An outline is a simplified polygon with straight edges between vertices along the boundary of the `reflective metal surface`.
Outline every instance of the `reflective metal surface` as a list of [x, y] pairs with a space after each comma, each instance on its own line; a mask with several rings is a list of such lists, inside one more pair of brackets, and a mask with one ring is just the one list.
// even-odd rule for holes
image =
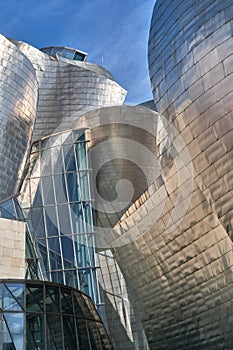
[[[160, 112], [159, 130], [155, 133], [157, 149], [163, 176], [161, 182], [152, 184], [128, 209], [113, 228], [123, 236], [130, 232], [137, 232], [136, 228], [140, 227], [142, 234], [122, 246], [113, 246], [111, 250], [100, 252], [100, 264], [103, 277], [102, 286], [104, 291], [110, 334], [117, 349], [166, 349], [173, 350], [214, 349], [232, 349], [233, 325], [232, 303], [233, 265], [232, 245], [233, 231], [233, 208], [232, 204], [233, 186], [233, 169], [232, 165], [233, 145], [233, 96], [232, 89], [233, 55], [232, 51], [233, 43], [233, 12], [232, 1], [198, 1], [158, 0], [155, 5], [151, 26], [149, 45], [149, 67], [156, 108]], [[182, 139], [188, 156], [182, 164], [178, 159], [183, 150], [176, 147], [176, 139], [177, 135]], [[181, 220], [177, 220], [184, 207], [187, 197], [189, 201]], [[173, 125], [177, 133], [169, 132], [169, 125]], [[159, 208], [163, 207], [159, 217], [154, 216]], [[116, 166], [116, 177], [123, 173]], [[159, 199], [162, 193], [167, 193], [162, 202]], [[111, 123], [118, 122], [115, 114]], [[188, 176], [186, 170], [192, 169]], [[142, 338], [145, 330], [146, 339]], [[127, 155], [127, 148], [123, 157]], [[177, 205], [179, 210], [174, 211]]]
[[[76, 218], [88, 223], [88, 217], [85, 213], [85, 198], [79, 198], [75, 190], [81, 183], [79, 169], [66, 169], [65, 158], [60, 162], [65, 166], [61, 173], [66, 195], [66, 202], [59, 203], [59, 189], [56, 182], [56, 167], [52, 162], [57, 159], [56, 150], [64, 148], [57, 132], [68, 130], [71, 135], [76, 129], [88, 128], [90, 142], [88, 147], [93, 168], [93, 191], [88, 187], [90, 202], [94, 193], [96, 201], [92, 203], [96, 214], [96, 228], [92, 220], [92, 232], [97, 231], [97, 243], [102, 277], [101, 286], [105, 296], [107, 323], [116, 349], [163, 350], [232, 349], [233, 327], [232, 298], [233, 272], [232, 240], [233, 236], [233, 169], [232, 165], [233, 147], [233, 94], [232, 90], [233, 54], [233, 9], [232, 0], [156, 0], [151, 25], [149, 41], [149, 67], [155, 105], [160, 115], [148, 109], [155, 109], [153, 103], [145, 103], [143, 107], [118, 106], [124, 102], [125, 90], [113, 81], [111, 74], [100, 67], [83, 62], [75, 62], [59, 57], [52, 58], [27, 44], [12, 41], [21, 51], [1, 36], [3, 63], [1, 69], [8, 71], [5, 58], [10, 62], [9, 49], [24, 66], [15, 69], [9, 66], [9, 76], [2, 74], [3, 83], [7, 88], [0, 100], [9, 122], [5, 123], [4, 114], [0, 119], [6, 130], [8, 124], [14, 129], [16, 123], [11, 124], [12, 112], [16, 107], [17, 113], [25, 113], [24, 102], [25, 93], [19, 93], [23, 100], [18, 109], [18, 98], [8, 99], [8, 80], [13, 82], [16, 72], [22, 68], [21, 74], [16, 80], [16, 87], [21, 89], [20, 80], [28, 72], [30, 89], [30, 113], [27, 117], [25, 143], [13, 142], [6, 161], [18, 161], [17, 151], [20, 146], [23, 157], [29, 141], [37, 94], [36, 80], [39, 84], [39, 95], [37, 115], [34, 131], [35, 150], [31, 154], [30, 165], [27, 169], [27, 180], [22, 188], [22, 203], [29, 203], [27, 207], [29, 211], [35, 208], [42, 213], [39, 221], [35, 218], [48, 266], [48, 273], [60, 273], [66, 284], [64, 255], [70, 252], [75, 261], [75, 269], [88, 268], [78, 264], [79, 256], [90, 257], [91, 247], [86, 255], [82, 253], [82, 247], [75, 253], [75, 238], [84, 231], [78, 225], [70, 230], [71, 245], [61, 243], [64, 238], [59, 207], [64, 204], [69, 210], [74, 201], [80, 209]], [[7, 189], [2, 197], [15, 191], [20, 167], [24, 161], [20, 158], [10, 177], [8, 168], [10, 163], [2, 169], [2, 188]], [[43, 137], [56, 132], [55, 143], [47, 148], [43, 146]], [[69, 212], [68, 221], [64, 220], [66, 233], [73, 224]], [[9, 148], [3, 137], [1, 154], [5, 155]], [[75, 162], [71, 162], [78, 168], [79, 160], [72, 141]], [[90, 282], [79, 276], [79, 284], [84, 281], [83, 289]], [[79, 173], [67, 182], [67, 173]], [[71, 186], [74, 190], [75, 200], [70, 200]], [[10, 178], [11, 188], [7, 188], [6, 173]], [[23, 81], [24, 91], [28, 85]], [[50, 173], [42, 173], [50, 168]]]
[[36, 121], [33, 133], [33, 141], [56, 131], [68, 130], [76, 119], [87, 110], [89, 110], [104, 106], [123, 104], [127, 92], [113, 80], [109, 72], [102, 68], [90, 63], [68, 60], [61, 57], [53, 58], [33, 47], [25, 43], [13, 41], [18, 47], [28, 58], [34, 66], [39, 84], [39, 96]]
[[29, 60], [8, 40], [4, 36], [0, 35], [0, 131], [0, 152], [1, 156], [0, 173], [0, 202], [13, 194], [17, 193], [19, 184], [23, 173], [25, 163], [25, 159], [32, 134], [32, 130], [36, 114], [36, 109], [38, 90], [38, 86], [35, 72], [33, 67]]
[[[135, 203], [121, 219], [118, 224], [125, 232], [129, 231], [155, 208], [156, 204], [150, 200], [164, 188], [167, 194], [162, 214], [144, 235], [125, 246], [116, 248], [113, 253], [126, 282], [130, 302], [141, 319], [146, 334], [150, 349], [180, 349], [231, 349], [233, 332], [232, 296], [233, 274], [232, 235], [233, 209], [232, 203], [233, 187], [232, 153], [233, 149], [233, 104], [232, 81], [233, 62], [232, 47], [233, 10], [232, 1], [198, 1], [158, 0], [155, 5], [151, 26], [149, 45], [149, 67], [156, 107], [161, 114], [165, 116], [168, 122], [172, 122], [188, 149], [193, 170], [193, 186], [189, 207], [179, 224], [176, 224], [176, 217], [173, 212], [179, 189], [176, 180], [179, 176], [175, 163], [171, 161], [157, 140], [160, 152], [160, 160], [169, 165], [164, 173], [164, 183], [157, 189], [150, 187], [140, 199], [143, 204]], [[117, 282], [108, 284], [106, 295], [110, 292], [119, 298], [126, 295], [119, 291]], [[167, 137], [172, 145], [175, 139], [170, 133]], [[105, 280], [109, 281], [111, 272], [108, 274], [106, 266]], [[173, 230], [168, 230], [168, 221], [174, 224]], [[107, 266], [113, 265], [110, 256]]]
[[[94, 188], [93, 193], [95, 201], [95, 210], [96, 224], [100, 229], [114, 226], [122, 215], [155, 180], [158, 177], [156, 164], [154, 156], [156, 152], [156, 141], [155, 134], [157, 129], [158, 113], [147, 108], [128, 106], [116, 106], [102, 108], [84, 114], [73, 126], [74, 128], [78, 127], [88, 128], [90, 141], [88, 148], [91, 161]], [[98, 242], [100, 248], [108, 245], [107, 241], [102, 243]], [[108, 237], [109, 242], [113, 239], [108, 232]], [[132, 191], [128, 187], [131, 185]]]

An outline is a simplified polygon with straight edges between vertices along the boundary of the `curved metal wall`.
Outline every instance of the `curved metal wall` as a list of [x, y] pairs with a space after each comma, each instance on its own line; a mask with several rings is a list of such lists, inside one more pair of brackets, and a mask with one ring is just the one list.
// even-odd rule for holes
[[37, 117], [33, 135], [33, 140], [46, 136], [56, 131], [62, 131], [70, 128], [75, 120], [86, 111], [92, 109], [110, 105], [119, 105], [123, 104], [127, 92], [111, 78], [113, 77], [107, 71], [100, 67], [84, 62], [75, 63], [71, 61], [59, 58], [57, 59], [53, 58], [33, 47], [25, 43], [13, 41], [19, 48], [31, 61], [35, 69], [39, 83], [39, 99], [38, 104]]
[[[158, 113], [144, 107], [124, 106], [103, 107], [85, 114], [72, 126], [75, 128], [88, 128], [90, 140], [89, 149], [89, 154], [93, 171], [95, 210], [96, 224], [99, 229], [106, 228], [114, 226], [130, 205], [134, 203], [141, 194], [154, 182], [157, 177], [157, 170], [154, 155], [156, 151], [156, 144], [154, 134], [157, 128]], [[102, 242], [104, 248], [108, 242]], [[108, 236], [110, 242], [114, 237]], [[132, 187], [132, 192], [129, 187], [129, 182]]]
[[[151, 26], [149, 45], [149, 61], [151, 81], [157, 110], [161, 113], [159, 127], [155, 132], [158, 158], [161, 163], [161, 181], [153, 183], [124, 214], [114, 227], [122, 238], [129, 233], [137, 234], [140, 227], [141, 234], [125, 244], [111, 247], [111, 251], [103, 253], [103, 287], [106, 293], [107, 315], [113, 330], [111, 334], [117, 348], [123, 349], [127, 346], [132, 349], [137, 346], [136, 341], [128, 344], [130, 336], [129, 323], [133, 324], [125, 305], [133, 311], [134, 317], [142, 321], [150, 349], [190, 350], [202, 348], [209, 349], [232, 349], [233, 325], [232, 301], [233, 273], [232, 238], [233, 234], [233, 208], [232, 203], [233, 183], [232, 157], [233, 153], [232, 79], [233, 63], [232, 46], [233, 10], [232, 1], [198, 1], [158, 0], [155, 5]], [[187, 197], [189, 202], [181, 221], [177, 219], [185, 204]], [[184, 141], [182, 148], [177, 147], [177, 137]], [[185, 159], [180, 159], [183, 149], [187, 151]], [[114, 303], [118, 305], [115, 312], [119, 314], [118, 320], [113, 310]], [[125, 343], [119, 341], [119, 335], [122, 331]], [[146, 343], [140, 345], [142, 349], [147, 349]], [[174, 126], [174, 130], [169, 129], [170, 122]], [[120, 169], [116, 169], [117, 175], [121, 173]], [[118, 328], [114, 328], [115, 319]], [[187, 169], [192, 170], [187, 176]], [[161, 214], [156, 217], [156, 210]]]
[[231, 220], [233, 213], [233, 208], [230, 204], [233, 192], [233, 174], [231, 160], [233, 153], [233, 90], [232, 86], [233, 72], [233, 10], [232, 1], [227, 0], [203, 1], [182, 1], [157, 1], [154, 10], [151, 26], [149, 44], [149, 67], [155, 102], [159, 112], [174, 123], [185, 141], [190, 153], [195, 172], [195, 181], [212, 207], [231, 238], [233, 238], [233, 230]]
[[24, 169], [26, 152], [27, 152], [32, 133], [33, 126], [36, 114], [37, 96], [38, 94], [37, 89], [38, 85], [33, 66], [27, 58], [8, 40], [4, 36], [0, 35], [0, 90], [0, 127], [1, 131], [0, 146], [1, 161], [0, 170], [0, 201], [15, 194], [18, 190], [18, 186]]
[[[126, 237], [121, 235], [125, 227], [123, 223], [121, 228], [117, 223], [123, 215], [129, 211], [133, 203], [144, 212], [142, 206], [145, 192], [150, 185], [159, 180], [160, 175], [156, 156], [157, 150], [157, 144], [156, 139], [159, 115], [148, 108], [129, 106], [115, 106], [100, 109], [86, 113], [74, 124], [73, 128], [88, 128], [90, 141], [89, 146], [89, 154], [93, 171], [93, 190], [95, 201], [92, 206], [95, 210], [96, 224], [95, 230], [96, 234], [95, 241], [97, 249], [100, 267], [100, 286], [104, 293], [107, 323], [110, 337], [116, 349], [148, 349], [147, 341], [138, 310], [142, 304], [140, 299], [138, 306], [134, 302], [135, 293], [131, 287], [131, 276], [137, 274], [137, 279], [143, 280], [144, 264], [138, 265], [136, 259], [139, 253], [135, 254], [131, 250]], [[132, 222], [125, 224], [128, 228], [133, 230], [135, 222], [134, 217]], [[123, 256], [118, 255], [122, 245]], [[126, 272], [127, 279], [126, 283], [124, 276]], [[121, 266], [121, 256], [124, 262]], [[129, 242], [132, 241], [129, 236]]]
[[[160, 159], [164, 170], [162, 183], [156, 188], [152, 186], [129, 209], [114, 228], [123, 234], [131, 231], [141, 222], [141, 229], [146, 228], [154, 210], [160, 203], [153, 200], [164, 190], [166, 194], [161, 215], [142, 236], [127, 245], [115, 248], [113, 252], [123, 274], [130, 293], [130, 301], [141, 318], [150, 348], [154, 350], [169, 349], [231, 349], [233, 332], [232, 296], [233, 276], [232, 238], [233, 207], [232, 203], [233, 185], [232, 156], [233, 152], [232, 83], [233, 60], [232, 49], [233, 8], [231, 0], [199, 1], [158, 0], [155, 5], [151, 26], [149, 42], [149, 60], [150, 74], [156, 107], [168, 122], [172, 122], [190, 154], [190, 161], [184, 164], [184, 172], [188, 164], [193, 166], [193, 187], [190, 197], [190, 204], [181, 222], [177, 223], [173, 210], [177, 203], [177, 193], [180, 189], [178, 180], [183, 181], [175, 162], [180, 152], [172, 146], [175, 139], [171, 132], [166, 136], [168, 143], [164, 143], [157, 139]], [[181, 194], [180, 205], [185, 199], [187, 189]], [[166, 132], [168, 128], [165, 121], [162, 129]], [[175, 225], [168, 231], [169, 221]], [[174, 159], [169, 159], [170, 149]], [[167, 146], [169, 152], [164, 152]]]

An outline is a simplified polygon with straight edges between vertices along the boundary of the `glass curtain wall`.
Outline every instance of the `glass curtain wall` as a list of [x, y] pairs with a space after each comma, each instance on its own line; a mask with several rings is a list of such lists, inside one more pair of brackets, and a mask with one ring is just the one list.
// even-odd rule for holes
[[22, 221], [26, 223], [26, 249], [25, 254], [26, 252], [25, 269], [25, 278], [32, 279], [44, 279], [46, 275], [45, 274], [44, 264], [43, 263], [42, 258], [39, 252], [37, 244], [36, 244], [32, 227], [30, 220], [27, 219], [25, 214], [19, 204], [17, 197], [13, 197], [1, 203], [0, 204], [0, 217], [6, 219], [13, 220]]
[[97, 280], [97, 269], [95, 257], [95, 252], [92, 209], [92, 199], [90, 187], [90, 171], [88, 156], [88, 143], [85, 130], [71, 130], [73, 131], [59, 133], [43, 139], [33, 144], [28, 169], [28, 176], [23, 189], [22, 204], [30, 216], [38, 245], [44, 262], [48, 280], [54, 282], [71, 286], [84, 292], [90, 296], [96, 305], [100, 307], [100, 301]]
[[110, 342], [103, 325], [90, 298], [82, 293], [70, 288], [46, 282], [17, 280], [13, 281], [5, 280], [0, 280], [0, 348], [6, 350], [71, 350], [75, 349], [82, 350], [108, 350], [112, 349]]

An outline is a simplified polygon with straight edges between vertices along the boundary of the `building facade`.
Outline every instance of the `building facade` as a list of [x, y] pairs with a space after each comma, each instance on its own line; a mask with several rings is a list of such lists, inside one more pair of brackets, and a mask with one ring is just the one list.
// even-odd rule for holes
[[3, 160], [0, 169], [0, 235], [1, 337], [0, 344], [7, 349], [78, 349], [157, 350], [232, 349], [233, 323], [232, 302], [233, 266], [232, 245], [233, 225], [232, 186], [233, 118], [232, 114], [233, 30], [233, 1], [207, 0], [199, 1], [157, 0], [154, 7], [150, 30], [148, 50], [149, 70], [154, 100], [138, 106], [123, 105], [126, 92], [104, 68], [86, 62], [87, 53], [66, 47], [50, 47], [39, 50], [27, 44], [0, 36], [1, 73], [0, 120], [2, 133], [0, 151]]

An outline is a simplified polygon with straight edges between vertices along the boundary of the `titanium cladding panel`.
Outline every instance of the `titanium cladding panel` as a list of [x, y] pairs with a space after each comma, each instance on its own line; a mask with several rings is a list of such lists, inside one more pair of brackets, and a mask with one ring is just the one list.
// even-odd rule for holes
[[190, 153], [195, 172], [195, 180], [205, 196], [216, 212], [222, 224], [231, 238], [233, 237], [232, 218], [233, 171], [232, 167], [233, 143], [233, 82], [233, 6], [232, 1], [209, 0], [201, 1], [174, 1], [157, 1], [154, 10], [151, 26], [149, 42], [149, 67], [155, 102], [158, 109], [166, 118], [173, 121], [181, 136], [185, 141]]
[[23, 168], [25, 164], [25, 158], [29, 143], [31, 138], [33, 125], [35, 120], [37, 99], [37, 81], [33, 67], [29, 60], [8, 40], [0, 34], [0, 126], [1, 133], [0, 142], [0, 152], [1, 156], [0, 175], [0, 201], [10, 196], [17, 192], [19, 183], [22, 176]]
[[[104, 235], [104, 228], [113, 227], [131, 204], [135, 202], [140, 195], [155, 181], [157, 175], [155, 161], [153, 156], [156, 151], [156, 144], [154, 134], [156, 130], [158, 113], [144, 107], [124, 106], [112, 106], [98, 109], [84, 114], [74, 125], [74, 127], [85, 128], [90, 129], [89, 134], [90, 139], [89, 150], [93, 171], [93, 190], [95, 201], [94, 211], [95, 210], [96, 225], [101, 231], [100, 235], [106, 242], [98, 242], [100, 247], [104, 247], [117, 238], [109, 234]], [[132, 187], [132, 191], [129, 189], [130, 183]], [[145, 150], [147, 150], [147, 155], [145, 158]]]
[[126, 91], [114, 81], [110, 73], [101, 67], [87, 62], [77, 62], [59, 57], [53, 58], [33, 47], [25, 43], [13, 41], [28, 58], [32, 63], [35, 69], [39, 84], [39, 97], [37, 115], [33, 136], [33, 141], [55, 132], [70, 129], [72, 125], [85, 111], [105, 106], [123, 104], [126, 95]]
[[[129, 231], [142, 221], [146, 213], [154, 210], [156, 203], [151, 204], [151, 199], [156, 198], [156, 194], [163, 189], [167, 194], [163, 211], [160, 217], [145, 234], [130, 244], [115, 248], [114, 256], [120, 267], [132, 296], [130, 301], [141, 318], [148, 341], [150, 349], [214, 349], [232, 349], [233, 326], [232, 299], [233, 269], [232, 246], [233, 228], [233, 208], [232, 204], [233, 186], [233, 173], [232, 164], [233, 148], [232, 83], [233, 61], [232, 48], [233, 8], [232, 1], [198, 1], [158, 0], [155, 5], [151, 26], [149, 42], [149, 62], [150, 74], [156, 107], [167, 120], [172, 122], [187, 148], [193, 168], [193, 187], [189, 206], [181, 222], [167, 233], [166, 226], [170, 219], [175, 220], [173, 213], [178, 191], [176, 180], [179, 176], [175, 163], [170, 162], [169, 167], [164, 169], [164, 176], [159, 188], [150, 187], [139, 200], [140, 204], [136, 203], [131, 206], [115, 227]], [[168, 159], [161, 142], [158, 146], [161, 162], [165, 164]], [[168, 134], [169, 144], [173, 146], [173, 136]], [[174, 151], [174, 160], [179, 154]]]

